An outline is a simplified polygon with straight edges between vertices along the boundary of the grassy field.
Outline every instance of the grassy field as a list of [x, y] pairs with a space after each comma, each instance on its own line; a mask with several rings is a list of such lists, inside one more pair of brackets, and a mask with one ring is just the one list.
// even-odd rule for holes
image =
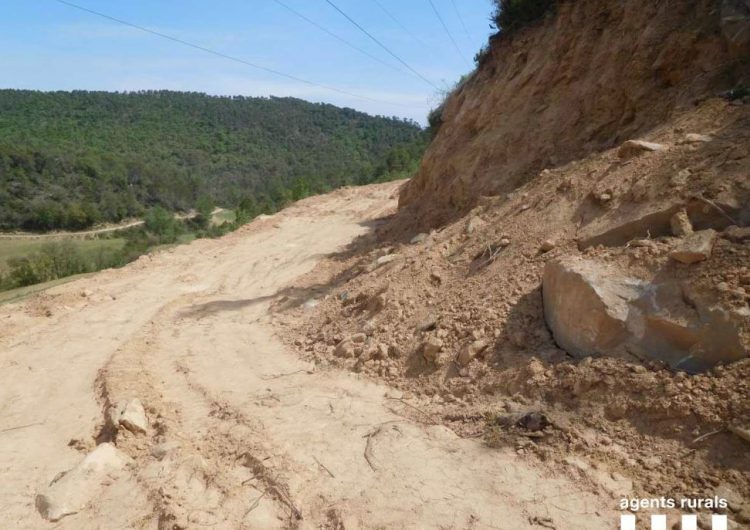
[[0, 304], [19, 301], [37, 293], [41, 292], [56, 286], [61, 285], [79, 278], [90, 276], [93, 273], [87, 273], [85, 274], [75, 275], [62, 278], [48, 282], [22, 287], [0, 292]]
[[[50, 240], [40, 240], [21, 239], [17, 240], [0, 240], [0, 273], [7, 271], [7, 263], [10, 258], [27, 256], [38, 251], [44, 244], [48, 244]], [[83, 273], [29, 286], [16, 288], [5, 291], [0, 291], [0, 304], [18, 301], [34, 294], [79, 278], [90, 276], [95, 273]], [[114, 238], [110, 239], [95, 239], [85, 240], [71, 239], [80, 252], [86, 256], [94, 256], [101, 250], [118, 250], [124, 247], [126, 240], [122, 238]], [[193, 241], [197, 236], [193, 233], [186, 233], [178, 236], [175, 243], [156, 246], [151, 248], [149, 252], [153, 252]], [[55, 239], [56, 243], [62, 239]]]
[[[13, 258], [19, 258], [33, 254], [41, 249], [45, 244], [49, 244], [50, 240], [25, 238], [7, 239], [0, 240], [0, 273], [8, 270], [8, 261]], [[85, 256], [95, 256], [101, 250], [119, 250], [123, 248], [125, 244], [125, 238], [113, 238], [109, 239], [70, 239], [77, 249]], [[54, 240], [57, 241], [66, 241], [64, 239]]]
[[[164, 239], [156, 234], [146, 233], [142, 227], [130, 228], [131, 232], [119, 234], [110, 233], [93, 236], [80, 234], [63, 235], [58, 233], [53, 237], [10, 237], [0, 238], [0, 290], [6, 293], [0, 299], [0, 303], [21, 298], [55, 284], [61, 278], [87, 271], [91, 272], [104, 268], [121, 266], [142, 254], [189, 243], [198, 237], [215, 237], [227, 231], [216, 228], [222, 225], [229, 229], [236, 218], [235, 212], [228, 210], [219, 210], [212, 216], [210, 228], [196, 231], [189, 221], [178, 221], [176, 240], [173, 235]], [[22, 263], [11, 267], [12, 259], [29, 258]]]
[[214, 225], [220, 225], [226, 222], [233, 223], [236, 219], [236, 213], [232, 210], [222, 209], [212, 215], [211, 222]]
[[149, 250], [149, 254], [157, 251], [175, 247], [179, 245], [190, 243], [196, 239], [196, 234], [191, 232], [187, 233], [178, 235], [176, 241], [172, 243], [163, 244], [152, 247]]

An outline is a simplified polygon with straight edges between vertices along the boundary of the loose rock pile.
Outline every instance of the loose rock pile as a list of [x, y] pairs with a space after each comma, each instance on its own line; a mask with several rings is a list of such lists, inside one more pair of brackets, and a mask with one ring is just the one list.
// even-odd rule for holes
[[[748, 200], [750, 196], [750, 133], [736, 124], [750, 118], [749, 109], [712, 100], [652, 135], [659, 149], [627, 142], [623, 159], [618, 148], [545, 171], [509, 195], [485, 196], [465, 218], [426, 233], [409, 233], [407, 219], [399, 216], [338, 259], [328, 261], [299, 283], [331, 288], [315, 311], [300, 313], [300, 325], [291, 321], [288, 336], [310, 360], [385, 379], [405, 393], [411, 406], [443, 419], [457, 432], [472, 436], [484, 433], [489, 442], [515, 445], [519, 451], [554, 460], [578, 453], [611, 461], [630, 473], [640, 489], [662, 494], [671, 487], [700, 487], [704, 478], [740, 491], [750, 486], [726, 461], [721, 469], [703, 448], [694, 453], [693, 476], [686, 476], [676, 459], [645, 481], [639, 462], [626, 455], [681, 453], [694, 438], [720, 429], [710, 440], [725, 455], [745, 455], [745, 442], [724, 426], [750, 427], [747, 347], [750, 343], [750, 245]], [[537, 441], [487, 434], [503, 428], [486, 421], [508, 408], [516, 412], [540, 411], [554, 421]]]

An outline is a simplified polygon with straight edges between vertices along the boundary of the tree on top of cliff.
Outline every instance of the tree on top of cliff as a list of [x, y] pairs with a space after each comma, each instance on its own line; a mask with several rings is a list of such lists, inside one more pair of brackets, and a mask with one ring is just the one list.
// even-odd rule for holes
[[494, 0], [496, 5], [496, 10], [493, 19], [499, 30], [503, 33], [509, 32], [524, 26], [542, 17], [554, 7], [556, 0]]

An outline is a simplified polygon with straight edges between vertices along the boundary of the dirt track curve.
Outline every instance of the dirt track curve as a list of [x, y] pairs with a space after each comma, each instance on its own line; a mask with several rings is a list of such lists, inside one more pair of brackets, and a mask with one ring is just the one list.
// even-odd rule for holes
[[80, 239], [112, 232], [116, 232], [143, 225], [145, 221], [139, 220], [135, 220], [129, 222], [113, 226], [97, 229], [74, 232], [54, 232], [45, 234], [27, 233], [0, 233], [0, 240], [15, 240], [22, 239], [43, 240], [66, 239]]
[[[61, 231], [45, 233], [28, 233], [24, 232], [14, 233], [0, 233], [0, 241], [5, 240], [44, 240], [67, 239], [85, 239], [92, 236], [96, 236], [108, 233], [117, 232], [144, 225], [145, 220], [131, 220], [117, 224], [94, 229], [78, 231]], [[195, 218], [197, 214], [194, 211], [186, 214], [174, 214], [176, 220], [183, 220]], [[222, 208], [215, 208], [212, 213], [213, 216], [226, 210]]]
[[[366, 222], [393, 207], [395, 184], [343, 190], [306, 200], [272, 217], [260, 220], [219, 240], [203, 240], [144, 258], [123, 269], [108, 271], [55, 288], [40, 296], [0, 309], [0, 528], [110, 529], [123, 528], [465, 528], [540, 529], [551, 519], [558, 530], [614, 528], [613, 499], [593, 495], [584, 486], [520, 459], [511, 451], [486, 449], [478, 440], [460, 438], [445, 427], [410, 422], [395, 412], [388, 388], [347, 372], [319, 371], [285, 349], [274, 336], [269, 305], [298, 276], [310, 270], [316, 262], [367, 230]], [[99, 441], [111, 441], [136, 462], [125, 476], [103, 482], [100, 492], [84, 509], [55, 523], [45, 522], [35, 508], [35, 497], [57, 474], [74, 466]], [[150, 422], [148, 434], [112, 433], [104, 425], [105, 411], [114, 403], [135, 397], [144, 403]], [[155, 446], [172, 448], [161, 460], [152, 454]]]

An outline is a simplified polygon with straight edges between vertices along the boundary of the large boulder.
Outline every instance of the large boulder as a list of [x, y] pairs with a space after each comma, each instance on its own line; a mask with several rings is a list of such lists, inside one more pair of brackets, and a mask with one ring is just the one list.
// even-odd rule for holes
[[727, 202], [721, 203], [714, 201], [718, 208], [698, 199], [693, 199], [657, 209], [650, 209], [647, 205], [634, 210], [625, 205], [596, 218], [581, 229], [578, 240], [579, 249], [584, 250], [590, 247], [599, 245], [608, 246], [622, 246], [635, 239], [642, 238], [653, 238], [676, 235], [680, 237], [690, 235], [694, 229], [700, 231], [708, 229], [723, 230], [731, 225], [731, 218], [742, 219], [750, 215], [750, 208], [737, 206]]
[[720, 362], [730, 362], [744, 359], [750, 354], [747, 343], [742, 339], [742, 326], [750, 317], [750, 311], [725, 307], [716, 304], [710, 293], [700, 292], [694, 289], [689, 282], [667, 281], [646, 285], [639, 298], [630, 303], [631, 309], [628, 326], [632, 333], [628, 347], [641, 357], [647, 357], [663, 361], [674, 368], [692, 372], [701, 372]]
[[748, 356], [747, 346], [742, 342], [741, 329], [749, 314], [715, 305], [707, 294], [695, 291], [689, 284], [673, 281], [654, 283], [639, 280], [623, 274], [615, 267], [580, 258], [569, 258], [548, 262], [544, 271], [543, 292], [545, 318], [558, 344], [572, 355], [579, 357], [603, 355], [634, 359], [648, 358], [662, 361], [674, 368], [692, 372], [702, 371], [722, 361], [736, 361]]
[[618, 355], [622, 354], [621, 347], [628, 337], [627, 320], [629, 310], [628, 301], [637, 298], [640, 288], [639, 282], [630, 283], [612, 280], [607, 270], [595, 263], [584, 261], [555, 261], [549, 261], [545, 269], [543, 280], [543, 294], [545, 317], [558, 345], [573, 355], [582, 357], [605, 353], [612, 355], [617, 351]]
[[66, 516], [79, 512], [93, 499], [100, 493], [103, 483], [110, 478], [117, 478], [132, 461], [128, 456], [116, 449], [114, 445], [105, 443], [98, 446], [73, 468], [55, 478], [45, 490], [37, 495], [35, 503], [37, 509], [44, 518], [52, 522], [57, 521]]

